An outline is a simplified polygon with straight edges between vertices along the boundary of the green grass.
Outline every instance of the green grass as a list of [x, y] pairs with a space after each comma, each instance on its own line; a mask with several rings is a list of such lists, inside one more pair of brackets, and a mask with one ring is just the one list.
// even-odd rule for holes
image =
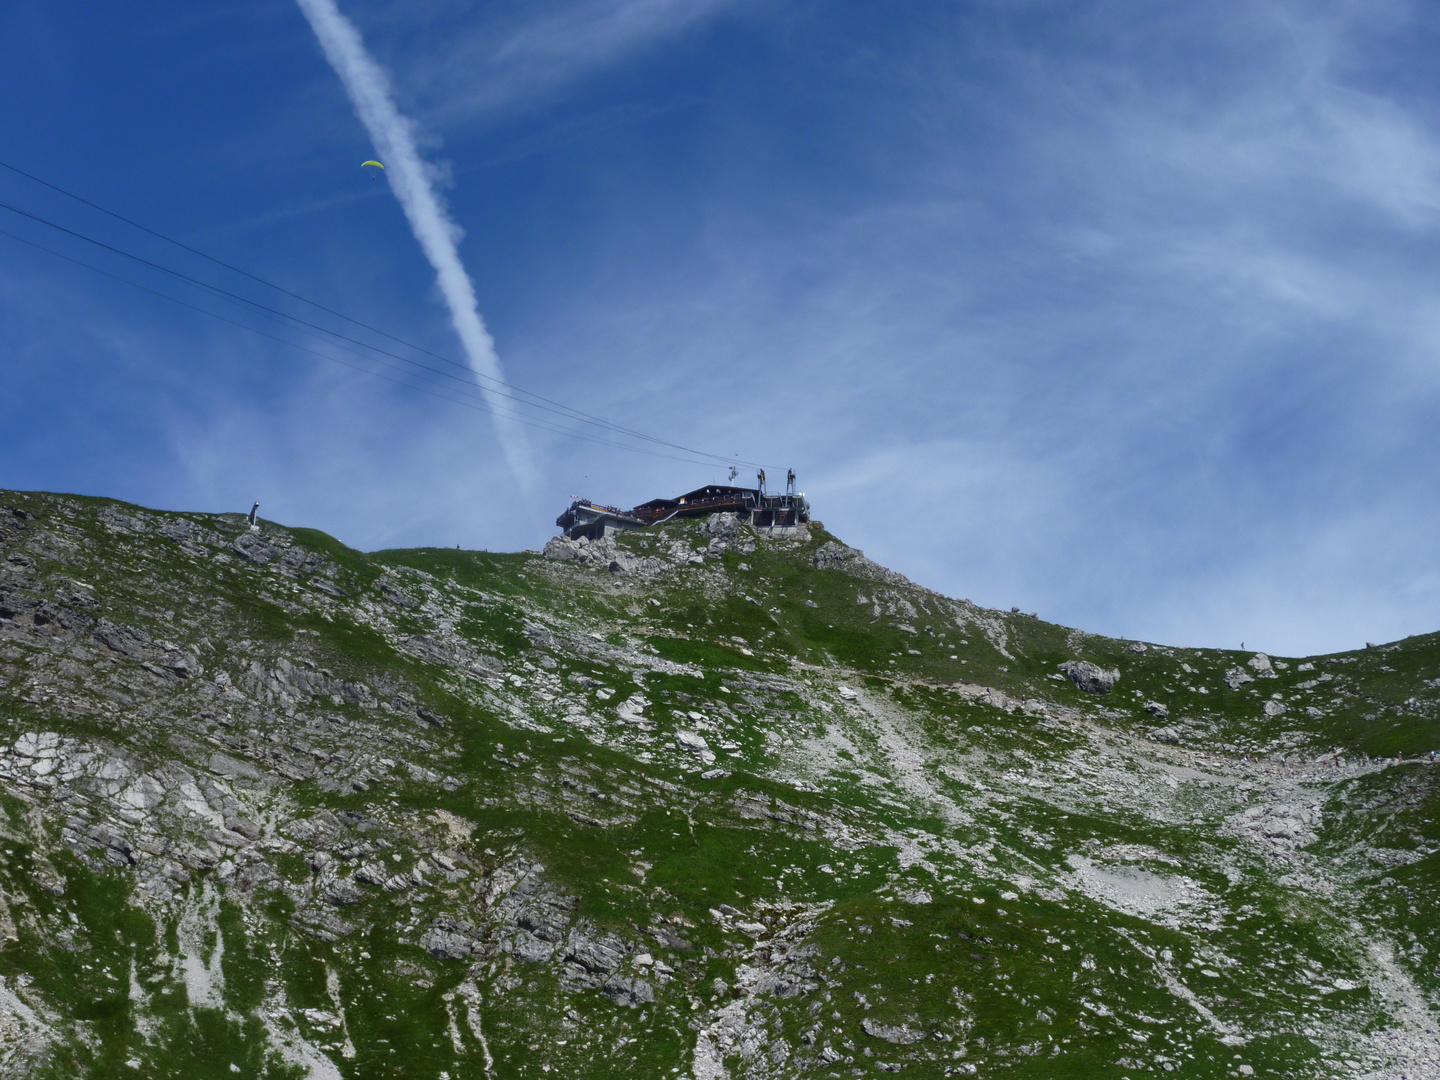
[[[676, 568], [649, 582], [519, 556], [433, 548], [362, 554], [317, 531], [289, 530], [295, 542], [337, 562], [349, 598], [323, 601], [268, 570], [187, 558], [156, 534], [113, 536], [94, 516], [108, 501], [6, 495], [52, 528], [71, 523], [91, 546], [36, 570], [91, 580], [106, 616], [174, 641], [204, 636], [207, 676], [289, 656], [410, 697], [447, 718], [438, 731], [324, 700], [237, 721], [250, 739], [289, 741], [309, 710], [367, 725], [368, 753], [413, 759], [466, 782], [456, 791], [396, 774], [357, 794], [333, 794], [312, 780], [285, 785], [274, 797], [292, 809], [360, 812], [396, 843], [382, 857], [398, 869], [443, 846], [490, 872], [520, 854], [545, 864], [545, 885], [570, 897], [583, 924], [652, 950], [677, 970], [652, 1006], [620, 1010], [596, 990], [566, 994], [554, 966], [521, 964], [498, 951], [477, 969], [478, 1015], [495, 1065], [490, 1071], [455, 990], [471, 968], [424, 954], [417, 940], [438, 915], [483, 923], [486, 903], [474, 884], [397, 894], [366, 886], [361, 903], [334, 913], [356, 928], [332, 944], [299, 930], [323, 910], [304, 852], [266, 853], [279, 878], [249, 894], [225, 885], [209, 948], [223, 944], [224, 1010], [192, 1007], [177, 971], [177, 909], [143, 900], [129, 871], [86, 865], [33, 827], [31, 802], [0, 799], [8, 821], [0, 888], [24, 902], [18, 942], [0, 950], [0, 975], [25, 976], [70, 1027], [44, 1076], [87, 1076], [152, 1076], [288, 1076], [259, 1019], [280, 993], [291, 1010], [333, 1011], [326, 971], [336, 972], [356, 1057], [339, 1058], [336, 1031], [302, 1017], [301, 1034], [328, 1048], [345, 1077], [682, 1076], [693, 1045], [691, 997], [714, 1004], [713, 978], [730, 983], [764, 946], [723, 930], [710, 913], [724, 904], [758, 920], [781, 902], [810, 905], [809, 989], [794, 997], [760, 996], [754, 1014], [820, 1077], [902, 1062], [905, 1076], [941, 1076], [962, 1060], [993, 1076], [1139, 1078], [1163, 1055], [1185, 1077], [1230, 1076], [1236, 1052], [1164, 979], [1182, 977], [1217, 1020], [1252, 1032], [1242, 1058], [1261, 1075], [1329, 1076], [1328, 1050], [1302, 1033], [1307, 1024], [1355, 1032], [1377, 1024], [1382, 1005], [1364, 985], [1367, 957], [1348, 919], [1396, 942], [1398, 961], [1432, 992], [1440, 928], [1440, 791], [1429, 766], [1403, 765], [1331, 786], [1315, 858], [1344, 869], [1333, 897], [1286, 885], [1267, 856], [1218, 826], [1261, 792], [1188, 783], [1166, 805], [1205, 824], [1176, 824], [1147, 807], [1071, 799], [1058, 772], [1165, 723], [1181, 730], [1182, 748], [1211, 754], [1414, 755], [1440, 746], [1440, 695], [1428, 683], [1440, 668], [1440, 634], [1300, 665], [1229, 691], [1221, 677], [1253, 654], [1203, 649], [1145, 649], [1016, 614], [984, 613], [1004, 633], [1005, 655], [977, 624], [933, 594], [814, 568], [809, 545], [765, 547], [702, 569]], [[27, 700], [20, 678], [0, 690], [0, 734], [42, 730], [119, 743], [154, 766], [182, 753], [166, 725], [191, 708], [183, 686], [110, 713]], [[1169, 879], [1183, 872], [1206, 896], [1205, 930], [1127, 914], [1053, 885], [1071, 871], [1068, 856], [1134, 851], [1117, 865]], [[418, 596], [417, 570], [430, 575], [464, 639], [523, 679], [498, 691], [397, 651], [386, 634], [439, 634], [428, 613], [387, 603], [373, 585], [387, 571]], [[853, 723], [814, 792], [793, 786], [805, 741], [844, 726], [833, 683], [858, 686], [918, 734], [916, 785], [888, 773], [883, 727]], [[604, 719], [630, 694], [644, 694], [650, 731], [612, 729], [608, 746], [560, 723], [539, 687], [557, 685]], [[695, 669], [695, 675], [636, 670], [537, 645], [524, 631], [528, 621]], [[721, 778], [703, 781], [671, 743], [675, 730], [705, 725], [713, 744], [732, 739]], [[978, 683], [1098, 721], [1098, 728], [968, 701], [956, 684]], [[1115, 693], [1095, 697], [1051, 676], [1072, 657], [1121, 671]], [[619, 541], [640, 556], [698, 536], [689, 522]], [[864, 1033], [862, 1019], [925, 1030], [924, 1040], [900, 1047]], [[672, 917], [694, 949], [665, 951], [645, 929]], [[443, 809], [474, 825], [468, 838], [441, 837], [430, 816]], [[41, 847], [68, 881], [61, 897], [42, 888]], [[1316, 984], [1309, 964], [1363, 984], [1353, 991]], [[782, 820], [770, 801], [820, 817], [822, 829]], [[131, 964], [145, 990], [142, 1010], [127, 995]], [[855, 1058], [853, 1064], [820, 1064], [825, 1044]], [[918, 793], [927, 784], [950, 801], [953, 817]], [[1051, 882], [1006, 900], [1007, 881]], [[1289, 711], [1267, 720], [1262, 704], [1278, 692]], [[902, 859], [898, 836], [935, 841]], [[604, 703], [576, 676], [616, 691]], [[522, 709], [518, 720], [493, 703], [505, 695]], [[1166, 722], [1144, 711], [1151, 700], [1170, 706]], [[47, 662], [29, 648], [13, 669]], [[924, 888], [929, 904], [898, 899]]]

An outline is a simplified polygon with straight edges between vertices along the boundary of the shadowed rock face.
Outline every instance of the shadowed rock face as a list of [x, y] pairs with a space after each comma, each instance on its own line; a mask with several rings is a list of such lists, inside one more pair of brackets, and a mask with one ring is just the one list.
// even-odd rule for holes
[[761, 537], [727, 514], [592, 542], [551, 541], [543, 556], [428, 550], [360, 554], [321, 534], [222, 515], [164, 514], [102, 500], [0, 492], [0, 1074], [8, 1076], [367, 1076], [774, 1077], [1139, 1074], [1415, 1077], [1437, 1074], [1437, 789], [1440, 642], [1426, 637], [1345, 656], [1300, 660], [1112, 641], [923, 590], [812, 525], [787, 538]]

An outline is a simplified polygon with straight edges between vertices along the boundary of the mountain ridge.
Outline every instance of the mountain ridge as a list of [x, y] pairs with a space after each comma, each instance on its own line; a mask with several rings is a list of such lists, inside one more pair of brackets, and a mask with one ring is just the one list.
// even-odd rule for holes
[[0, 492], [0, 826], [0, 1063], [19, 1076], [742, 1076], [963, 1075], [1438, 1076], [1435, 746], [1440, 635], [1305, 659], [1118, 641], [941, 596], [873, 563], [816, 524], [790, 537], [764, 537], [721, 515], [593, 543], [553, 539], [543, 555], [420, 549], [360, 553], [321, 533], [232, 516], [160, 512], [95, 498]]

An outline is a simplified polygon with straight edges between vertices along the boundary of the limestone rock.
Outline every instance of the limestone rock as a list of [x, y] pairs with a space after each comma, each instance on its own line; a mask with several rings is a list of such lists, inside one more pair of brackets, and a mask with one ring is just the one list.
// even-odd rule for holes
[[648, 981], [635, 977], [616, 974], [606, 981], [603, 988], [604, 995], [616, 1004], [628, 1007], [635, 1007], [655, 1001], [654, 989]]
[[649, 701], [643, 695], [637, 692], [620, 703], [617, 707], [617, 715], [623, 723], [637, 724], [643, 722], [643, 712], [649, 705]]
[[869, 1017], [864, 1017], [861, 1022], [861, 1026], [867, 1035], [900, 1045], [907, 1045], [921, 1041], [924, 1037], [923, 1032], [914, 1031], [905, 1024], [897, 1026], [884, 1024]]
[[338, 907], [351, 906], [360, 902], [365, 894], [350, 879], [337, 877], [332, 879], [326, 884], [322, 895], [327, 902]]
[[543, 553], [546, 558], [556, 561], [578, 563], [585, 566], [605, 569], [616, 574], [652, 575], [661, 571], [664, 567], [663, 561], [652, 557], [639, 557], [620, 547], [609, 537], [592, 540], [586, 537], [572, 539], [562, 536], [552, 538], [547, 544]]
[[[135, 1076], [154, 1074], [167, 1025], [189, 1005], [235, 1005], [209, 1021], [234, 1027], [232, 1076], [290, 1048], [301, 1071], [405, 1058], [370, 1005], [433, 1010], [417, 1020], [454, 1048], [453, 1073], [483, 1075], [485, 1057], [552, 1075], [685, 1075], [773, 1080], [850, 1071], [986, 1075], [1046, 1049], [1042, 1025], [1058, 1019], [1054, 1000], [1029, 1001], [1012, 1038], [947, 985], [968, 957], [999, 979], [1045, 960], [1100, 1018], [1133, 1006], [1127, 976], [1052, 938], [1012, 957], [1003, 909], [1033, 892], [1025, 922], [1129, 934], [1135, 916], [1166, 929], [1153, 963], [1204, 1000], [1224, 1001], [1219, 945], [1277, 989], [1225, 1014], [1227, 1048], [1283, 1027], [1334, 990], [1358, 995], [1312, 1021], [1337, 1036], [1324, 1061], [1372, 1028], [1389, 1041], [1357, 1049], [1371, 1070], [1396, 1053], [1395, 1075], [1430, 1075], [1430, 1027], [1386, 1015], [1362, 988], [1373, 925], [1353, 897], [1423, 901], [1417, 882], [1378, 877], [1433, 855], [1431, 837], [1404, 835], [1434, 777], [1431, 760], [1364, 760], [1350, 744], [1321, 752], [1319, 706], [1339, 717], [1367, 709], [1377, 729], [1440, 709], [1432, 655], [1337, 657], [1293, 688], [1282, 661], [1119, 642], [1128, 686], [1079, 659], [1095, 640], [981, 608], [909, 586], [827, 536], [765, 537], [724, 514], [595, 542], [554, 541], [549, 559], [502, 557], [467, 575], [460, 554], [401, 568], [355, 552], [340, 566], [269, 523], [252, 533], [241, 516], [182, 516], [27, 494], [40, 516], [0, 510], [0, 862], [12, 860], [0, 884], [0, 1072], [29, 1080], [64, 1062], [116, 1053]], [[894, 646], [860, 654], [789, 653], [783, 628], [799, 614], [841, 624], [836, 605], [889, 640], [972, 649], [971, 672], [1006, 663], [1005, 690], [955, 680], [959, 666], [884, 680]], [[759, 872], [711, 910], [673, 855], [721, 829]], [[90, 875], [103, 875], [164, 934], [114, 950], [111, 920], [85, 920]], [[1039, 800], [1125, 825], [1052, 837], [1025, 822]], [[1183, 695], [1214, 687], [1230, 664], [1238, 694], [1279, 670], [1284, 699], [1255, 692], [1253, 706]], [[30, 961], [61, 958], [80, 976], [70, 1001], [20, 977]], [[1036, 662], [1060, 647], [1075, 660], [1053, 676], [1112, 696], [1060, 703]], [[105, 996], [130, 1004], [120, 1043], [73, 1014]], [[846, 912], [793, 886], [815, 870], [868, 900]], [[14, 1058], [17, 1022], [49, 1025], [50, 1064]], [[833, 955], [834, 931], [875, 934], [875, 959]], [[753, 543], [767, 554], [750, 574], [727, 574], [712, 560]], [[703, 648], [666, 650], [669, 637], [755, 649], [754, 668]], [[1164, 1013], [1186, 1042], [1212, 1025], [1181, 1005]], [[1419, 918], [1405, 965], [1429, 964], [1436, 952]], [[345, 943], [341, 949], [271, 949], [292, 934]], [[1325, 811], [1344, 824], [1343, 844], [1317, 844]], [[1120, 1068], [1173, 1064], [1153, 1043]], [[1179, 830], [1214, 836], [1226, 844], [1170, 844]], [[567, 860], [565, 873], [546, 877], [539, 850]], [[956, 1007], [917, 1013], [912, 992]], [[1137, 715], [1150, 742], [1126, 738]], [[244, 965], [268, 953], [263, 980]]]
[[381, 886], [386, 882], [388, 875], [382, 864], [373, 862], [363, 864], [357, 868], [353, 876], [354, 879], [368, 885]]
[[149, 524], [143, 515], [129, 515], [122, 512], [116, 507], [111, 504], [103, 508], [97, 516], [100, 521], [112, 529], [117, 531], [139, 533], [148, 532]]
[[1112, 691], [1120, 676], [1119, 670], [1105, 669], [1089, 661], [1080, 661], [1070, 660], [1059, 665], [1059, 670], [1071, 679], [1079, 689], [1089, 693], [1105, 694]]
[[1231, 690], [1237, 690], [1243, 685], [1254, 681], [1254, 677], [1245, 672], [1243, 668], [1236, 666], [1226, 671], [1224, 681]]
[[310, 575], [324, 567], [328, 560], [322, 555], [297, 546], [293, 546], [282, 555], [278, 565], [280, 571], [288, 577], [297, 578]]
[[533, 644], [540, 648], [553, 648], [556, 642], [555, 635], [545, 627], [527, 618], [522, 625], [523, 631]]
[[550, 539], [543, 550], [543, 556], [548, 559], [564, 562], [569, 561], [591, 564], [590, 554], [592, 545], [588, 538], [583, 537], [572, 539], [562, 536], [557, 536]]
[[1288, 804], [1255, 805], [1230, 820], [1230, 826], [1242, 835], [1257, 842], [1285, 849], [1304, 847], [1316, 841], [1321, 815], [1318, 808]]
[[416, 610], [422, 606], [422, 602], [412, 593], [406, 589], [394, 578], [387, 574], [380, 577], [375, 584], [377, 591], [388, 601], [408, 610]]
[[612, 941], [591, 939], [580, 932], [572, 937], [567, 957], [591, 972], [610, 972], [618, 967], [623, 955], [622, 951]]
[[705, 554], [712, 559], [717, 559], [727, 552], [736, 552], [740, 554], [752, 554], [756, 546], [755, 538], [748, 528], [744, 527], [734, 513], [727, 512], [713, 514], [706, 520], [705, 531], [710, 538]]
[[425, 661], [444, 666], [456, 666], [459, 660], [457, 650], [433, 637], [425, 635], [411, 635], [400, 639], [399, 643], [402, 649], [414, 656]]
[[912, 585], [903, 575], [882, 566], [865, 557], [863, 551], [853, 548], [832, 540], [825, 543], [812, 554], [811, 559], [817, 569], [836, 569], [855, 576], [894, 585]]
[[693, 550], [687, 542], [681, 540], [675, 540], [668, 550], [668, 557], [671, 562], [679, 566], [692, 565], [702, 565], [704, 561], [704, 553]]
[[237, 537], [230, 545], [230, 550], [252, 565], [262, 566], [272, 562], [280, 553], [281, 549], [260, 532], [246, 532]]
[[697, 732], [682, 730], [675, 733], [675, 741], [677, 746], [682, 749], [698, 755], [706, 765], [714, 764], [715, 755], [705, 738]]
[[113, 622], [106, 618], [100, 618], [92, 632], [92, 638], [115, 652], [136, 660], [148, 659], [155, 651], [150, 636], [141, 630]]
[[475, 929], [451, 919], [437, 918], [421, 939], [421, 947], [439, 960], [464, 960], [474, 955], [478, 944], [479, 934]]

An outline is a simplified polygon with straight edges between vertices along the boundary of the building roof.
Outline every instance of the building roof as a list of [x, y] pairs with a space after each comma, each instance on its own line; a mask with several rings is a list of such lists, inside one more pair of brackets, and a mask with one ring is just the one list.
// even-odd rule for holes
[[653, 510], [673, 508], [681, 505], [704, 500], [731, 499], [743, 501], [747, 496], [753, 501], [759, 502], [759, 490], [724, 485], [712, 484], [686, 493], [672, 499], [654, 499], [636, 506], [634, 510]]

